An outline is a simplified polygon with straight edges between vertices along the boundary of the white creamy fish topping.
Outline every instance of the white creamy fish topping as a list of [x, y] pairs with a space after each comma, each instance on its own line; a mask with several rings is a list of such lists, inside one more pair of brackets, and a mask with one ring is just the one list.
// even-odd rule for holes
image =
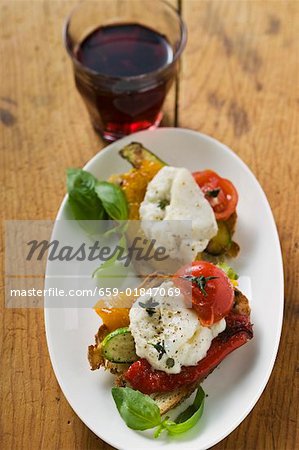
[[139, 209], [141, 221], [141, 226], [147, 238], [156, 240], [156, 245], [165, 247], [168, 255], [172, 258], [176, 258], [183, 262], [189, 262], [195, 259], [196, 254], [202, 251], [207, 247], [209, 240], [217, 234], [217, 224], [213, 210], [201, 190], [196, 183], [191, 173], [185, 168], [180, 168], [164, 166], [156, 175], [148, 185], [144, 200], [141, 204]]
[[[181, 371], [182, 366], [194, 366], [199, 361], [205, 357], [213, 339], [226, 328], [225, 318], [209, 327], [202, 327], [193, 308], [187, 308], [183, 295], [175, 296], [168, 296], [169, 289], [175, 287], [172, 281], [167, 281], [161, 284], [158, 294], [154, 298], [149, 295], [145, 295], [137, 299], [130, 310], [130, 330], [133, 336], [135, 343], [137, 355], [141, 358], [145, 358], [153, 368], [169, 373], [175, 374]], [[164, 296], [160, 295], [161, 292], [166, 293]]]

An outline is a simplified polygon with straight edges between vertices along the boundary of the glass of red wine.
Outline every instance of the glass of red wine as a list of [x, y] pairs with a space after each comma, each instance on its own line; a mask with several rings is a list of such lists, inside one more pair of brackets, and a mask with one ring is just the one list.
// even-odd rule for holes
[[64, 43], [73, 63], [75, 83], [85, 103], [95, 130], [107, 140], [111, 141], [140, 130], [157, 127], [162, 119], [162, 107], [166, 96], [176, 76], [179, 58], [186, 44], [186, 28], [177, 11], [167, 2], [160, 0], [94, 0], [80, 3], [73, 11], [66, 22], [64, 30]]

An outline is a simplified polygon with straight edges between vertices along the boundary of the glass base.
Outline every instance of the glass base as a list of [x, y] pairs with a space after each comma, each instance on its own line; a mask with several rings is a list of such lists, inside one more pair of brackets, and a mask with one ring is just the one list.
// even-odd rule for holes
[[143, 121], [137, 122], [127, 125], [121, 126], [117, 124], [115, 125], [109, 124], [108, 130], [99, 129], [94, 123], [93, 126], [96, 132], [101, 135], [102, 138], [107, 141], [112, 142], [119, 139], [136, 132], [148, 129], [156, 129], [160, 124], [162, 120], [163, 116], [162, 110], [158, 115], [154, 123], [151, 123], [147, 121]]

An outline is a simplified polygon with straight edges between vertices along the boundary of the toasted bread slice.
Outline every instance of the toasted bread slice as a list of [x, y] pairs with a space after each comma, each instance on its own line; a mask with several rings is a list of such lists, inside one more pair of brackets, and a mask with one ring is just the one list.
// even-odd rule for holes
[[158, 406], [160, 410], [161, 415], [162, 415], [175, 408], [192, 395], [192, 393], [196, 390], [200, 383], [196, 383], [191, 385], [187, 385], [170, 392], [153, 394], [151, 396]]
[[105, 359], [103, 356], [102, 351], [101, 344], [108, 332], [106, 325], [102, 324], [104, 325], [101, 325], [97, 332], [95, 336], [95, 345], [90, 345], [88, 348], [88, 359], [91, 369], [92, 370], [96, 370], [100, 368], [101, 366], [105, 366]]

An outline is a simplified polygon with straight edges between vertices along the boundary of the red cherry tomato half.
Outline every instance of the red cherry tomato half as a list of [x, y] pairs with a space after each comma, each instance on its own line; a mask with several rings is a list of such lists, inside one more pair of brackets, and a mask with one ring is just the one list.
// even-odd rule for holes
[[220, 177], [217, 173], [211, 170], [207, 170], [199, 172], [194, 172], [193, 177], [209, 202], [213, 209], [217, 220], [227, 220], [235, 210], [238, 202], [238, 194], [236, 189], [232, 183], [228, 180]]
[[209, 326], [220, 320], [228, 314], [232, 307], [234, 298], [234, 287], [224, 271], [211, 263], [204, 261], [194, 261], [193, 263], [183, 267], [174, 275], [174, 283], [179, 287], [187, 302], [192, 300], [192, 307], [196, 312], [200, 321], [203, 326]]

